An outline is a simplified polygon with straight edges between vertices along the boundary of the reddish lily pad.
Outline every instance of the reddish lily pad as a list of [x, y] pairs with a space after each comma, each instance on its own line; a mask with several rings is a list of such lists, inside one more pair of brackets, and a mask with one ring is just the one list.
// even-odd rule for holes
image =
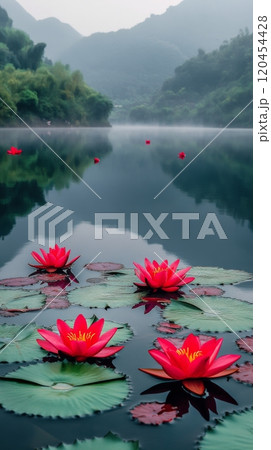
[[11, 287], [20, 287], [27, 286], [35, 284], [39, 281], [36, 277], [19, 277], [15, 278], [11, 278], [0, 280], [0, 285]]
[[62, 273], [42, 273], [35, 275], [35, 277], [38, 281], [47, 282], [45, 283], [55, 282], [63, 280], [67, 277], [67, 275]]
[[176, 406], [173, 406], [169, 404], [162, 403], [156, 402], [150, 403], [142, 403], [131, 410], [130, 411], [133, 418], [138, 420], [141, 423], [151, 425], [158, 425], [164, 423], [172, 422], [176, 418], [178, 414], [178, 410]]
[[206, 287], [202, 286], [203, 287], [198, 287], [194, 288], [191, 290], [190, 291], [193, 295], [193, 293], [199, 296], [216, 296], [218, 297], [224, 294], [225, 291], [217, 287], [207, 286]]
[[69, 307], [70, 306], [70, 302], [69, 302], [67, 297], [65, 296], [59, 296], [55, 297], [47, 297], [46, 299], [46, 303], [47, 309], [65, 309]]
[[57, 286], [51, 285], [53, 286], [48, 286], [44, 287], [41, 289], [41, 293], [42, 293], [49, 297], [54, 297], [60, 294], [61, 292], [64, 296], [65, 292], [65, 290], [59, 286]]
[[123, 265], [119, 263], [105, 262], [98, 262], [96, 263], [90, 263], [86, 265], [85, 266], [86, 269], [94, 271], [102, 271], [100, 272], [116, 271], [121, 269], [125, 267]]
[[157, 326], [156, 330], [159, 332], [167, 333], [169, 334], [173, 334], [175, 333], [182, 328], [180, 325], [175, 324], [168, 322], [160, 322]]
[[236, 343], [240, 349], [245, 351], [249, 353], [253, 353], [253, 336], [246, 336], [248, 337], [238, 339], [236, 342]]
[[238, 381], [249, 384], [253, 385], [253, 364], [249, 362], [245, 362], [244, 364], [235, 366], [238, 367], [238, 371], [232, 374], [232, 378], [233, 378]]

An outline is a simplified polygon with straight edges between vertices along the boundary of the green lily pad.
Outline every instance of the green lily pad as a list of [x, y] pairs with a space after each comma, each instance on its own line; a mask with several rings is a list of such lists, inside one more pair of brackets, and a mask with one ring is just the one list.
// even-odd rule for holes
[[239, 413], [229, 414], [219, 421], [216, 426], [207, 430], [205, 435], [199, 443], [198, 449], [201, 450], [218, 450], [216, 449], [225, 450], [231, 449], [246, 450], [252, 450], [253, 446], [253, 412], [251, 410]]
[[43, 417], [55, 417], [68, 418], [79, 416], [91, 415], [96, 412], [110, 409], [119, 405], [126, 399], [129, 393], [129, 384], [122, 374], [118, 373], [111, 369], [87, 364], [75, 364], [63, 362], [54, 363], [40, 363], [21, 368], [8, 374], [0, 379], [0, 402], [4, 408], [18, 414], [39, 415]]
[[[111, 329], [117, 327], [118, 329], [115, 334], [110, 340], [108, 344], [110, 346], [114, 346], [125, 342], [129, 340], [133, 337], [133, 332], [128, 324], [122, 324], [111, 321], [109, 321], [105, 320], [104, 325], [102, 330], [102, 334]], [[90, 318], [91, 319], [86, 319], [88, 324], [89, 327], [93, 322], [98, 320], [98, 319], [95, 315]], [[67, 324], [71, 327], [73, 327], [74, 323], [74, 321], [66, 321]], [[56, 325], [52, 328], [54, 332], [58, 332]]]
[[5, 310], [22, 310], [41, 309], [44, 301], [46, 297], [42, 294], [37, 294], [35, 290], [29, 291], [21, 289], [9, 290], [11, 289], [0, 289], [0, 309]]
[[245, 331], [251, 329], [253, 325], [253, 317], [252, 319], [253, 309], [252, 304], [235, 299], [222, 297], [203, 297], [199, 298], [186, 299], [178, 302], [173, 302], [163, 311], [163, 317], [167, 320], [172, 321], [177, 324], [189, 328], [206, 332], [223, 332], [232, 330], [236, 331]]
[[110, 274], [110, 272], [105, 274], [105, 281], [107, 284], [119, 286], [134, 286], [133, 282], [137, 282], [141, 281], [136, 277], [133, 267], [129, 269], [123, 269], [120, 271]]
[[0, 362], [6, 362], [10, 363], [17, 362], [25, 362], [32, 361], [36, 359], [41, 359], [44, 357], [44, 353], [41, 348], [37, 345], [36, 339], [41, 337], [36, 330], [36, 325], [32, 324], [28, 326], [24, 326], [8, 325], [4, 324], [0, 326]]
[[224, 285], [238, 283], [253, 279], [252, 278], [252, 275], [246, 272], [238, 270], [227, 270], [222, 268], [214, 267], [198, 267], [196, 266], [191, 268], [188, 275], [196, 278], [192, 284], [207, 285]]
[[135, 287], [125, 287], [116, 285], [104, 284], [97, 284], [89, 287], [85, 287], [79, 288], [73, 290], [68, 293], [68, 299], [71, 304], [78, 304], [85, 307], [98, 308], [114, 308], [132, 305], [140, 301], [141, 296], [139, 293], [135, 293]]
[[50, 446], [42, 449], [43, 450], [87, 450], [85, 449], [92, 450], [139, 450], [139, 445], [138, 441], [125, 441], [121, 440], [118, 436], [110, 432], [104, 437], [102, 437], [84, 440], [83, 441], [77, 440], [72, 444], [65, 444], [63, 443], [57, 447]]

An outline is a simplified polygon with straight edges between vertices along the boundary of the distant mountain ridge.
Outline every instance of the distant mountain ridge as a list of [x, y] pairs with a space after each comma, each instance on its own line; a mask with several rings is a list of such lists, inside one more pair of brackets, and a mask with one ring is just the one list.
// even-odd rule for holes
[[81, 70], [87, 82], [98, 90], [108, 95], [116, 101], [122, 103], [131, 99], [137, 99], [157, 90], [163, 81], [170, 76], [176, 66], [180, 65], [187, 59], [196, 55], [199, 48], [207, 52], [211, 51], [219, 47], [223, 42], [237, 35], [241, 29], [247, 28], [252, 32], [252, 0], [184, 0], [179, 5], [170, 7], [163, 15], [154, 15], [130, 29], [107, 33], [96, 33], [79, 41], [61, 55], [61, 61]]
[[217, 48], [225, 41], [237, 35], [242, 28], [252, 31], [252, 12], [253, 0], [183, 0], [179, 5], [169, 7], [165, 13], [160, 15], [154, 15], [130, 29], [125, 29], [114, 32], [92, 34], [88, 37], [82, 37], [70, 26], [53, 18], [37, 21], [29, 14], [14, 0], [0, 0], [0, 5], [6, 8], [9, 15], [14, 21], [14, 25], [26, 31], [35, 42], [40, 41], [47, 43], [47, 49], [46, 56], [54, 60], [59, 60], [71, 66], [72, 70], [78, 69], [82, 72], [87, 83], [95, 89], [112, 98], [115, 103], [123, 105], [137, 103], [160, 88], [164, 80], [171, 76], [174, 69], [188, 59], [196, 55], [200, 47], [207, 53]]
[[22, 30], [29, 34], [31, 38], [35, 43], [40, 42], [45, 42], [47, 45], [45, 53], [46, 56], [54, 61], [59, 60], [59, 55], [73, 45], [82, 38], [81, 34], [74, 30], [70, 25], [66, 24], [55, 18], [49, 18], [41, 20], [37, 20], [30, 14], [15, 0], [0, 0], [0, 6], [6, 10], [10, 18], [12, 19], [14, 27]]

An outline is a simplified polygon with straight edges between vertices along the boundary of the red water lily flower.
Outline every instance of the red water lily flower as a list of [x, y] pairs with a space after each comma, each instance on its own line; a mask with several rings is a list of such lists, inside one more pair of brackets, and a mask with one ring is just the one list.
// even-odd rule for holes
[[235, 372], [238, 368], [228, 368], [241, 357], [238, 355], [229, 354], [216, 359], [224, 338], [217, 339], [213, 338], [202, 344], [197, 336], [190, 334], [185, 340], [181, 348], [178, 348], [167, 339], [161, 338], [157, 339], [163, 351], [153, 349], [149, 351], [150, 355], [161, 365], [163, 369], [139, 369], [142, 371], [160, 378], [177, 380], [181, 380], [186, 387], [186, 382], [190, 391], [193, 383], [197, 384], [198, 393], [204, 392], [204, 387], [203, 383], [198, 383], [196, 380], [204, 378], [213, 378], [225, 376]]
[[41, 249], [40, 250], [43, 256], [43, 259], [37, 252], [33, 251], [31, 254], [36, 261], [41, 264], [37, 265], [29, 264], [30, 266], [40, 270], [44, 270], [47, 272], [54, 272], [60, 269], [64, 270], [70, 268], [71, 266], [80, 256], [74, 257], [69, 263], [68, 260], [71, 250], [66, 251], [65, 247], [61, 248], [56, 244], [54, 248], [50, 248], [48, 253]]
[[106, 347], [107, 344], [117, 331], [116, 327], [109, 330], [101, 335], [102, 330], [104, 323], [104, 319], [99, 319], [98, 321], [94, 322], [88, 327], [87, 321], [81, 313], [75, 320], [73, 329], [60, 319], [57, 320], [57, 327], [60, 334], [55, 333], [51, 331], [43, 329], [38, 329], [39, 334], [46, 340], [37, 339], [37, 343], [45, 350], [57, 354], [62, 353], [71, 357], [74, 357], [78, 362], [83, 361], [89, 358], [103, 358], [111, 356], [123, 348], [123, 346], [118, 346]]
[[94, 159], [94, 164], [98, 164], [100, 161], [100, 159], [96, 157]]
[[12, 146], [8, 151], [7, 149], [7, 154], [16, 155], [21, 154], [22, 152], [22, 150], [21, 149], [17, 149], [17, 148]]
[[178, 156], [179, 158], [183, 160], [186, 156], [187, 155], [183, 152], [180, 152]]
[[179, 259], [169, 265], [167, 260], [165, 260], [159, 265], [157, 261], [154, 260], [152, 264], [146, 257], [145, 259], [145, 268], [139, 264], [133, 263], [136, 267], [135, 274], [143, 283], [133, 283], [137, 286], [141, 288], [149, 288], [156, 292], [159, 288], [160, 289], [167, 292], [171, 292], [178, 291], [180, 288], [182, 286], [192, 282], [196, 278], [190, 277], [185, 278], [185, 274], [192, 268], [188, 267], [177, 271], [178, 266], [180, 261]]

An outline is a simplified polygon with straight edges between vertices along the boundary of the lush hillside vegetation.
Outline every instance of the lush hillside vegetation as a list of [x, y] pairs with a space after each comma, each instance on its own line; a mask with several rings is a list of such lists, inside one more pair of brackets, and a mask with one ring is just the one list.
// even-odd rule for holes
[[[12, 28], [12, 22], [5, 11], [0, 6], [0, 97], [16, 112], [31, 124], [43, 124], [49, 121], [55, 125], [63, 124], [74, 125], [108, 125], [107, 119], [112, 108], [112, 102], [86, 85], [80, 72], [76, 71], [72, 73], [67, 66], [57, 63], [53, 65], [48, 61], [46, 65], [43, 61], [43, 55], [46, 44], [42, 43], [34, 44], [25, 32]], [[7, 106], [0, 102], [0, 125], [19, 125], [18, 120]]]
[[[130, 117], [133, 121], [145, 123], [150, 122], [173, 124], [173, 123], [215, 125], [224, 126], [249, 103], [252, 98], [253, 92], [252, 84], [253, 80], [253, 73], [252, 58], [253, 46], [252, 35], [247, 32], [240, 34], [229, 42], [221, 45], [219, 49], [210, 53], [206, 53], [202, 50], [198, 50], [198, 56], [190, 59], [180, 66], [176, 68], [174, 77], [164, 82], [162, 89], [147, 102], [132, 109]], [[252, 109], [248, 108], [236, 121], [237, 126], [252, 126]]]
[[39, 20], [37, 20], [30, 14], [15, 0], [0, 0], [0, 6], [6, 10], [13, 22], [13, 26], [27, 33], [35, 43], [42, 42], [46, 42], [45, 55], [53, 61], [59, 60], [60, 54], [66, 50], [82, 38], [81, 34], [79, 33], [69, 25], [61, 22], [61, 21], [55, 18], [50, 18]]
[[82, 72], [87, 83], [96, 89], [112, 98], [115, 104], [121, 105], [130, 104], [145, 98], [159, 88], [165, 79], [171, 76], [176, 66], [196, 55], [199, 48], [209, 52], [219, 47], [224, 41], [237, 35], [242, 28], [252, 30], [252, 0], [183, 0], [179, 5], [170, 7], [163, 15], [154, 15], [130, 29], [125, 29], [109, 33], [96, 33], [88, 37], [83, 38], [60, 56], [61, 60]]

